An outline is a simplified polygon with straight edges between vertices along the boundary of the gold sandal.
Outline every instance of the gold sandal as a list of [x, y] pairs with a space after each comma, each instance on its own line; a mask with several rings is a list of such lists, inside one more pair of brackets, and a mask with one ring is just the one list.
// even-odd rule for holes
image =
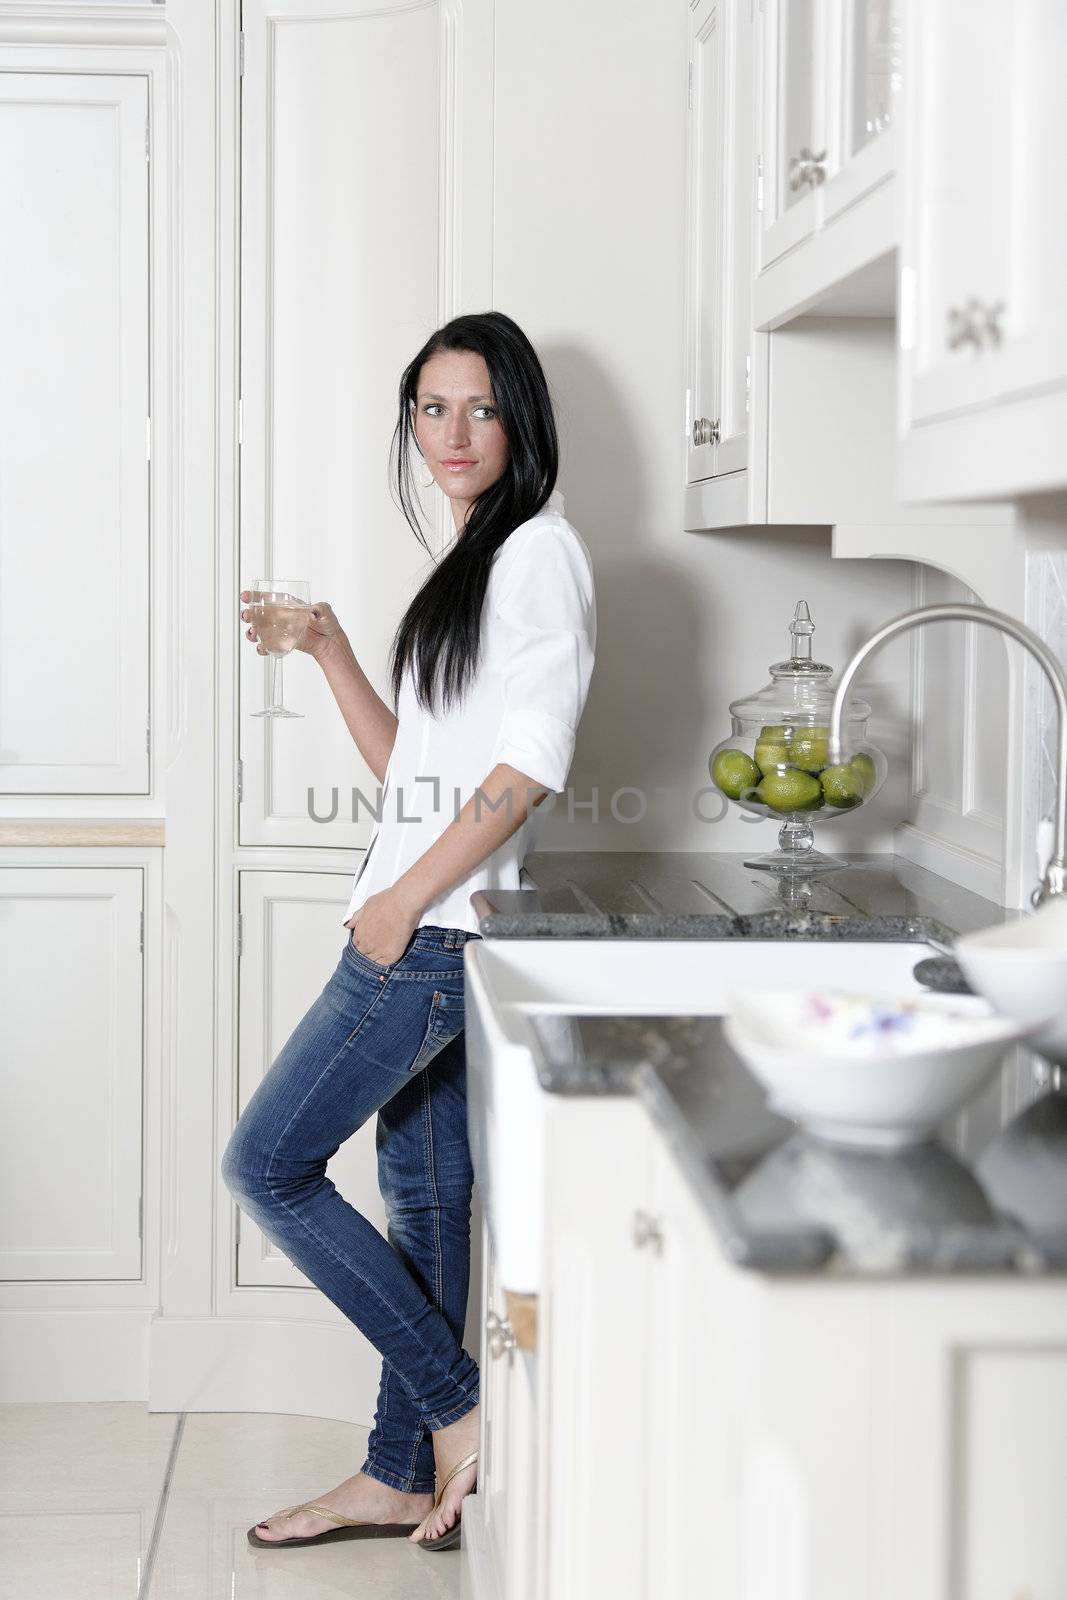
[[315, 1544], [351, 1539], [398, 1537], [410, 1535], [421, 1524], [412, 1524], [362, 1522], [347, 1518], [317, 1503], [304, 1503], [279, 1514], [290, 1517], [305, 1509], [340, 1525], [319, 1534], [278, 1540], [264, 1540], [257, 1533], [255, 1528], [250, 1528], [247, 1532], [248, 1542], [255, 1547], [267, 1549]]
[[[452, 1527], [438, 1537], [424, 1537], [417, 1542], [420, 1548], [434, 1551], [452, 1547], [459, 1543], [461, 1535], [461, 1516], [458, 1512], [456, 1520]], [[478, 1451], [474, 1451], [463, 1458], [453, 1467], [437, 1491], [431, 1515], [437, 1511], [448, 1485], [457, 1474], [478, 1460]]]

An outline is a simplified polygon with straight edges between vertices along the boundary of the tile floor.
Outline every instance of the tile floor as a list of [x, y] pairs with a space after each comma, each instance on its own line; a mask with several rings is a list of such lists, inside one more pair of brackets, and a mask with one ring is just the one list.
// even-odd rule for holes
[[320, 1600], [355, 1595], [362, 1600], [459, 1600], [461, 1556], [456, 1549], [426, 1555], [400, 1539], [271, 1552], [251, 1549], [245, 1531], [263, 1516], [323, 1493], [357, 1468], [365, 1452], [366, 1430], [341, 1422], [278, 1415], [149, 1413], [144, 1404], [120, 1403], [0, 1404], [0, 1600]]

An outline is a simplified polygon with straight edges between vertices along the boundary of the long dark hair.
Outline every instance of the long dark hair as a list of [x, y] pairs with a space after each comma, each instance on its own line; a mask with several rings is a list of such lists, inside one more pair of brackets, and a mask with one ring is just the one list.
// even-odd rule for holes
[[512, 531], [543, 508], [554, 488], [558, 470], [558, 438], [548, 386], [539, 358], [522, 329], [504, 313], [492, 311], [456, 317], [432, 335], [406, 368], [400, 381], [398, 418], [392, 442], [391, 463], [400, 509], [421, 543], [430, 551], [420, 523], [418, 497], [412, 475], [412, 454], [416, 449], [413, 425], [419, 375], [424, 364], [438, 352], [461, 350], [482, 355], [489, 373], [494, 404], [509, 447], [503, 475], [472, 502], [462, 536], [425, 581], [400, 622], [392, 644], [391, 684], [397, 706], [403, 673], [410, 660], [417, 698], [425, 709], [434, 709], [438, 696], [447, 709], [460, 699], [476, 668], [480, 645], [481, 614], [493, 558]]

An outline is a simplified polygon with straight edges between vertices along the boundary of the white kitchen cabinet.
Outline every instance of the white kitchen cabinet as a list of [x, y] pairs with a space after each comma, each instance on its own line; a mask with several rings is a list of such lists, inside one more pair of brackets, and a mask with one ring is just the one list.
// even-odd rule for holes
[[559, 1103], [548, 1153], [550, 1210], [547, 1244], [547, 1288], [540, 1323], [543, 1396], [542, 1471], [544, 1522], [549, 1531], [543, 1600], [566, 1600], [573, 1596], [610, 1595], [614, 1600], [643, 1598], [648, 1485], [646, 1462], [645, 1396], [651, 1360], [647, 1322], [650, 1252], [634, 1245], [634, 1214], [650, 1210], [651, 1144], [646, 1114], [632, 1098], [569, 1097]]
[[[899, 241], [894, 197], [895, 127], [901, 73], [900, 0], [760, 0], [757, 160], [758, 210], [754, 320], [757, 328], [771, 328], [814, 305], [853, 314], [892, 313], [894, 276], [892, 262], [885, 259]], [[859, 279], [850, 291], [838, 288], [844, 280]]]
[[[280, 871], [242, 871], [239, 875], [239, 914], [238, 1115], [242, 1110], [299, 1021], [316, 999], [342, 955], [347, 931], [342, 925], [352, 883], [348, 874]], [[377, 1180], [374, 1118], [370, 1119], [332, 1158], [326, 1172], [344, 1196], [385, 1235], [387, 1223]], [[240, 1214], [237, 1253], [237, 1285], [301, 1287], [320, 1293], [246, 1215]], [[357, 1332], [361, 1360], [377, 1361], [376, 1354]], [[324, 1308], [332, 1318], [335, 1308]]]
[[482, 1600], [536, 1600], [543, 1592], [546, 1545], [541, 1517], [540, 1420], [537, 1404], [544, 1342], [534, 1350], [520, 1349], [508, 1318], [507, 1300], [488, 1223], [482, 1219], [482, 1294], [483, 1320], [479, 1354], [481, 1377], [481, 1433], [477, 1494], [464, 1505], [464, 1547], [474, 1572], [473, 1588]]
[[[707, 1264], [720, 1248], [705, 1206], [666, 1140], [649, 1127], [649, 1199], [633, 1216], [633, 1249], [647, 1257], [648, 1352], [641, 1400], [644, 1437], [641, 1454], [647, 1504], [644, 1559], [644, 1594], [649, 1598], [693, 1595], [707, 1588], [709, 1541], [716, 1538], [719, 1525], [735, 1516], [740, 1501], [734, 1462], [717, 1446], [715, 1424], [727, 1397], [721, 1382], [729, 1338], [714, 1291], [714, 1276]], [[717, 1593], [739, 1594], [739, 1587], [727, 1583]], [[728, 1548], [719, 1554], [720, 1581]]]
[[[492, 303], [492, 29], [490, 0], [466, 0], [462, 6], [369, 0], [244, 0], [242, 12], [240, 398], [234, 423], [240, 443], [240, 586], [267, 575], [305, 578], [313, 600], [330, 600], [376, 690], [391, 702], [387, 665], [394, 627], [433, 563], [391, 499], [388, 455], [399, 375], [433, 329], [455, 314]], [[285, 703], [299, 719], [257, 719], [251, 714], [267, 703], [269, 661], [246, 644], [235, 605], [232, 636], [240, 643], [239, 844], [366, 848], [384, 801], [313, 661], [299, 650], [284, 662]], [[435, 489], [424, 494], [429, 544], [439, 550], [452, 527], [446, 499]]]
[[0, 795], [144, 795], [149, 789], [150, 498], [148, 78], [142, 74], [48, 71], [0, 72], [0, 474]]
[[899, 485], [903, 498], [918, 500], [988, 498], [1060, 488], [1067, 483], [1067, 462], [1062, 445], [1067, 423], [1067, 214], [1057, 200], [1063, 177], [1062, 72], [1067, 53], [1067, 11], [1058, 0], [1022, 0], [1017, 4], [956, 0], [934, 6], [912, 2], [907, 27], [906, 198], [900, 304]]
[[555, 1095], [548, 1161], [545, 1276], [536, 1358], [521, 1366], [510, 1342], [494, 1266], [486, 1266], [487, 1335], [483, 1339], [483, 1451], [478, 1493], [465, 1515], [466, 1591], [476, 1600], [570, 1600], [575, 1594], [609, 1594], [617, 1600], [684, 1600], [695, 1592], [759, 1600], [895, 1600], [901, 1595], [939, 1596], [946, 1571], [976, 1600], [1019, 1594], [1056, 1598], [1067, 1591], [1067, 1549], [1062, 1542], [1055, 1485], [1062, 1481], [1067, 1393], [1067, 1288], [1060, 1277], [919, 1275], [904, 1278], [761, 1273], [732, 1264], [697, 1180], [669, 1136], [632, 1097]]
[[137, 1280], [142, 1274], [142, 1247], [143, 873], [140, 868], [63, 866], [0, 866], [0, 973], [4, 1102], [0, 1125], [0, 1278], [7, 1282]]
[[753, 347], [751, 332], [751, 241], [754, 188], [752, 157], [752, 28], [749, 0], [697, 0], [690, 8], [687, 233], [686, 263], [687, 484], [744, 471], [748, 463], [748, 423]]

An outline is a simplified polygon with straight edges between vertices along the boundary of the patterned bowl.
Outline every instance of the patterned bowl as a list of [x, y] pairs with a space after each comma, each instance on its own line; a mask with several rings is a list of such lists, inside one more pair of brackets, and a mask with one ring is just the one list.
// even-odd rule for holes
[[818, 1137], [837, 1143], [873, 1148], [895, 1148], [933, 1138], [939, 1125], [978, 1092], [997, 1070], [1008, 1047], [1029, 1032], [1027, 1025], [1003, 1018], [979, 997], [931, 993], [898, 999], [797, 986], [747, 986], [734, 992], [723, 1028], [728, 1042], [768, 1091], [771, 1106]]

